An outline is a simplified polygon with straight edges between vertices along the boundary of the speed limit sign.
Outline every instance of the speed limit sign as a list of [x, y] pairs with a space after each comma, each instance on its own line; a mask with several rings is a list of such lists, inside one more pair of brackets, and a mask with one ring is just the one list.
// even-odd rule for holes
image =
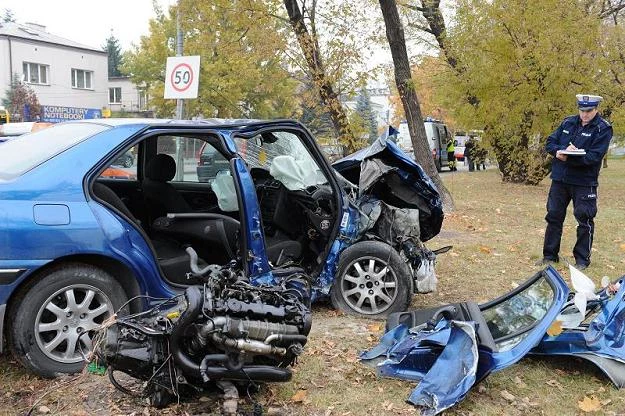
[[197, 98], [198, 92], [199, 78], [200, 56], [184, 56], [182, 57], [170, 57], [167, 59], [165, 83], [164, 99], [178, 99]]

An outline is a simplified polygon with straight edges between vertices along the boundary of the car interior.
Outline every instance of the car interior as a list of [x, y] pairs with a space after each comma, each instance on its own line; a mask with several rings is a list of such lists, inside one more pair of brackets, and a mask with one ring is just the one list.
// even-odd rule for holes
[[[190, 270], [189, 257], [184, 248], [191, 246], [198, 253], [201, 267], [211, 264], [224, 265], [239, 257], [240, 221], [235, 183], [229, 171], [220, 171], [209, 182], [199, 182], [195, 169], [198, 147], [214, 146], [217, 154], [225, 158], [218, 150], [220, 146], [218, 137], [209, 135], [185, 135], [181, 136], [151, 136], [136, 144], [137, 166], [130, 167], [128, 178], [99, 176], [94, 182], [92, 188], [93, 195], [136, 225], [152, 245], [164, 277], [172, 283], [185, 285], [195, 283], [187, 277]], [[296, 134], [288, 132], [272, 132], [245, 139], [237, 139], [239, 154], [246, 163], [254, 182], [260, 207], [268, 260], [274, 268], [299, 267], [308, 272], [314, 271], [321, 262], [336, 220], [335, 196], [327, 180]], [[182, 157], [179, 150], [184, 148]]]

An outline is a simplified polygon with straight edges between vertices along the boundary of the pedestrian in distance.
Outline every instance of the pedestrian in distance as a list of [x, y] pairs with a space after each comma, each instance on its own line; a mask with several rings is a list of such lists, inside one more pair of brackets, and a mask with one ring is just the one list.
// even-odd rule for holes
[[543, 258], [537, 264], [545, 265], [551, 262], [558, 262], [563, 224], [569, 203], [573, 200], [574, 214], [577, 221], [577, 240], [573, 250], [576, 268], [583, 270], [589, 266], [594, 235], [594, 218], [597, 213], [597, 197], [598, 177], [602, 161], [607, 152], [612, 135], [612, 126], [598, 114], [597, 106], [604, 99], [600, 96], [579, 93], [576, 97], [579, 111], [578, 115], [567, 117], [553, 133], [547, 138], [546, 151], [553, 156], [551, 176], [552, 181], [546, 205], [547, 213], [545, 219], [547, 223], [543, 248]]
[[475, 145], [475, 141], [473, 137], [470, 137], [466, 142], [465, 144], [464, 155], [466, 162], [467, 160], [468, 167], [470, 172], [475, 170], [474, 151]]
[[446, 146], [448, 164], [450, 171], [455, 171], [457, 170], [456, 166], [455, 151], [455, 144], [453, 139], [449, 139], [447, 143], [447, 148]]

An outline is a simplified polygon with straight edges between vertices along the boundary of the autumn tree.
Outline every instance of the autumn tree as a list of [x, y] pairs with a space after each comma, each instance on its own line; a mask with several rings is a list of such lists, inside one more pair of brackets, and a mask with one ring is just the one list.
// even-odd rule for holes
[[378, 134], [377, 116], [373, 110], [370, 94], [366, 88], [362, 88], [359, 93], [356, 99], [356, 112], [360, 117], [367, 132], [369, 144], [376, 140]]
[[16, 122], [37, 120], [41, 113], [41, 107], [37, 96], [31, 87], [21, 81], [21, 76], [16, 73], [13, 77], [5, 96], [2, 100], [2, 104], [9, 112], [11, 116], [11, 121]]
[[260, 0], [217, 0], [209, 2], [198, 2], [190, 0], [180, 0], [177, 6], [170, 7], [168, 16], [158, 8], [155, 18], [150, 21], [150, 34], [142, 37], [139, 45], [125, 55], [122, 70], [130, 74], [135, 83], [145, 83], [151, 98], [151, 105], [155, 107], [157, 115], [171, 117], [175, 109], [175, 100], [163, 100], [166, 57], [175, 55], [175, 27], [176, 13], [180, 12], [182, 29], [184, 34], [184, 55], [201, 55], [198, 99], [184, 101], [186, 116], [268, 118], [291, 117], [295, 113], [294, 94], [296, 83], [290, 76], [284, 61], [286, 45], [283, 24], [273, 17], [275, 10], [270, 10], [271, 3]]
[[[574, 94], [595, 87], [593, 80], [598, 65], [596, 49], [599, 39], [599, 21], [586, 13], [581, 3], [576, 0], [534, 0], [529, 2], [520, 0], [496, 0], [489, 2], [474, 0], [463, 0], [458, 3], [453, 28], [449, 29], [446, 39], [451, 55], [460, 58], [461, 71], [453, 68], [445, 75], [448, 79], [447, 88], [440, 92], [452, 100], [456, 100], [455, 112], [463, 126], [484, 128], [484, 136], [494, 150], [504, 181], [538, 184], [547, 173], [549, 165], [544, 150], [544, 140], [563, 118], [574, 111]], [[475, 97], [476, 103], [467, 99], [467, 95]], [[480, 28], [478, 37], [474, 28]], [[559, 24], [553, 24], [555, 18]]]
[[392, 54], [396, 86], [404, 109], [416, 160], [433, 180], [440, 192], [445, 207], [448, 211], [455, 207], [451, 195], [444, 185], [438, 173], [432, 157], [426, 134], [419, 102], [411, 75], [410, 65], [407, 52], [403, 26], [398, 13], [397, 5], [395, 0], [379, 0], [385, 24], [388, 43]]
[[105, 44], [101, 47], [108, 53], [108, 77], [118, 77], [122, 75], [120, 68], [122, 64], [122, 52], [120, 44], [119, 46], [119, 41], [112, 32], [108, 39], [106, 39]]
[[307, 73], [315, 86], [322, 101], [326, 107], [340, 141], [349, 153], [355, 151], [363, 144], [354, 132], [346, 112], [340, 100], [341, 95], [351, 96], [364, 85], [369, 74], [365, 67], [369, 49], [376, 35], [371, 30], [360, 30], [359, 26], [367, 27], [367, 9], [359, 4], [352, 2], [319, 2], [315, 0], [283, 0], [289, 25], [295, 36], [297, 49], [291, 48], [292, 65]]

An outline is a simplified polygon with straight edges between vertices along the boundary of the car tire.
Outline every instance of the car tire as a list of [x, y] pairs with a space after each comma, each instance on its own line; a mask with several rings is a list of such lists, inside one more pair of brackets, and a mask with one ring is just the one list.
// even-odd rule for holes
[[128, 168], [132, 167], [133, 163], [133, 157], [129, 155], [124, 159], [123, 167]]
[[[64, 374], [80, 372], [86, 364], [80, 352], [87, 353], [90, 348], [94, 330], [106, 319], [111, 316], [127, 302], [127, 296], [119, 283], [110, 275], [101, 269], [85, 264], [72, 263], [53, 268], [20, 290], [15, 299], [9, 312], [8, 345], [14, 356], [26, 367], [42, 377], [51, 378]], [[121, 313], [127, 313], [125, 305]], [[88, 335], [79, 335], [87, 331]]]
[[351, 315], [376, 319], [382, 319], [395, 312], [406, 310], [411, 302], [413, 291], [413, 280], [409, 266], [402, 260], [398, 252], [389, 245], [379, 241], [361, 241], [349, 247], [341, 254], [335, 281], [332, 287], [330, 295], [333, 306]]

